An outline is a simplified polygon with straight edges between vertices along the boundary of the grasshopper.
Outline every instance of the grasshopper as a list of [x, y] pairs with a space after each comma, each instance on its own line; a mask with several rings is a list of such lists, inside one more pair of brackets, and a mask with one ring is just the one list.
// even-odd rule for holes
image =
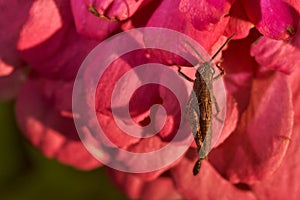
[[190, 116], [190, 120], [193, 136], [194, 134], [194, 139], [197, 146], [198, 158], [194, 166], [193, 171], [194, 177], [199, 173], [201, 165], [201, 161], [207, 158], [207, 154], [209, 153], [211, 140], [212, 136], [212, 104], [214, 104], [217, 112], [214, 116], [217, 117], [220, 111], [220, 109], [213, 93], [213, 81], [225, 75], [225, 70], [218, 64], [216, 65], [220, 72], [217, 76], [214, 77], [215, 71], [211, 64], [214, 59], [220, 52], [228, 42], [232, 39], [235, 34], [232, 34], [211, 58], [209, 61], [205, 61], [202, 57], [190, 43], [186, 42], [193, 50], [196, 54], [203, 62], [197, 69], [195, 76], [195, 80], [190, 78], [181, 71], [181, 66], [177, 65], [179, 74], [189, 81], [194, 83], [193, 89], [195, 96], [194, 100], [191, 95], [188, 102], [188, 106], [190, 104], [195, 107], [191, 108]]

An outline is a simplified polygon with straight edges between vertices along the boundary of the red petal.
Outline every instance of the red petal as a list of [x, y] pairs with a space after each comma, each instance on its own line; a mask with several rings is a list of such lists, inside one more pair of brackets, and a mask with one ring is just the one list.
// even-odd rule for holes
[[141, 199], [146, 200], [156, 200], [175, 199], [183, 199], [183, 198], [178, 192], [175, 187], [173, 182], [171, 178], [167, 177], [159, 177], [159, 178], [153, 181], [145, 183], [144, 185], [141, 194]]
[[220, 146], [210, 153], [210, 158], [211, 162], [221, 174], [233, 182], [246, 182], [251, 183], [255, 181], [260, 180], [272, 174], [280, 165], [287, 149], [287, 143], [284, 142], [286, 137], [290, 137], [292, 131], [293, 119], [293, 112], [291, 99], [291, 95], [286, 78], [283, 74], [265, 71], [267, 72], [259, 72], [253, 81], [250, 101], [248, 107], [242, 116], [236, 131]]
[[56, 157], [60, 162], [65, 163], [81, 170], [91, 170], [98, 167], [102, 166], [102, 164], [97, 160], [88, 152], [86, 148], [82, 143], [81, 141], [69, 141], [64, 144], [64, 145], [60, 147], [60, 149], [57, 153]]
[[224, 76], [226, 88], [229, 93], [233, 96], [238, 104], [239, 113], [242, 113], [246, 108], [249, 102], [251, 86], [253, 77], [256, 70], [258, 66], [254, 59], [250, 55], [250, 48], [251, 44], [255, 41], [257, 37], [253, 31], [248, 38], [244, 38], [246, 39], [231, 41], [229, 44], [227, 50], [223, 52], [223, 60], [222, 65], [225, 69], [226, 75]]
[[14, 70], [14, 66], [12, 66], [8, 64], [7, 64], [1, 60], [0, 61], [0, 77], [6, 76], [10, 75], [13, 71]]
[[282, 0], [257, 0], [253, 1], [243, 0], [245, 9], [249, 17], [259, 31], [264, 35], [271, 38], [276, 39], [287, 39], [291, 37], [296, 32], [299, 20], [299, 15], [295, 9], [291, 6]]
[[191, 37], [201, 44], [205, 50], [209, 51], [212, 47], [219, 39], [223, 33], [226, 27], [229, 18], [222, 18], [217, 24], [212, 27], [210, 31], [200, 31], [194, 28], [193, 26], [183, 14], [179, 12], [178, 8], [179, 6], [180, 0], [164, 0], [155, 11], [149, 20], [146, 26], [155, 27], [162, 27], [171, 29], [176, 30]]
[[226, 140], [235, 129], [237, 125], [239, 113], [238, 114], [237, 104], [233, 97], [229, 94], [227, 94], [226, 109], [226, 116], [223, 129], [219, 139], [214, 147], [216, 147], [218, 146]]
[[[117, 59], [110, 65], [102, 75], [97, 88], [95, 95], [95, 100], [90, 98], [90, 96], [87, 96], [88, 104], [91, 110], [96, 109], [97, 113], [98, 122], [93, 123], [99, 123], [103, 131], [108, 138], [113, 144], [119, 146], [117, 147], [125, 148], [132, 144], [133, 144], [140, 140], [140, 138], [133, 137], [123, 132], [118, 126], [113, 118], [113, 114], [111, 110], [111, 104], [112, 94], [114, 89], [117, 82], [125, 73], [131, 69], [131, 66], [122, 59]], [[99, 70], [95, 68], [88, 67], [84, 75], [84, 78], [87, 84], [90, 84], [93, 74], [96, 74], [91, 70]], [[123, 103], [128, 106], [129, 102], [124, 102]], [[85, 89], [89, 89], [89, 86], [86, 86]], [[120, 96], [121, 99], [125, 97]], [[123, 117], [121, 116], [115, 116], [118, 117]]]
[[180, 12], [184, 13], [196, 29], [201, 30], [207, 30], [211, 27], [209, 26], [216, 24], [220, 21], [222, 17], [229, 13], [230, 8], [233, 1], [231, 0], [213, 0], [215, 1], [209, 0], [181, 0], [180, 3], [179, 8]]
[[121, 23], [116, 21], [111, 21], [106, 19], [102, 19], [94, 15], [88, 10], [92, 8], [97, 9], [91, 5], [93, 4], [84, 0], [71, 0], [71, 4], [75, 23], [77, 32], [85, 36], [95, 39], [99, 40], [103, 40], [120, 27]]
[[[168, 145], [168, 142], [162, 142], [162, 140], [157, 136], [153, 136], [153, 137], [142, 139], [141, 140], [138, 144], [132, 145], [127, 149], [127, 150], [131, 152], [141, 153], [145, 153], [157, 151], [163, 148], [167, 145]], [[178, 154], [179, 153], [175, 152], [174, 151], [172, 155], [170, 153], [163, 155], [162, 153], [156, 160], [156, 164], [159, 163], [165, 163], [163, 162], [174, 161], [169, 165], [158, 170], [145, 173], [140, 173], [136, 174], [136, 176], [145, 181], [152, 181], [158, 178], [162, 173], [175, 166], [182, 159], [172, 159], [172, 156]], [[132, 166], [136, 167], [137, 164], [139, 168], [141, 168], [146, 169], [151, 167], [152, 163], [149, 163], [150, 161], [143, 163], [139, 163], [134, 159], [129, 160], [131, 161], [124, 161], [128, 166], [128, 167]], [[181, 153], [183, 149], [178, 148], [178, 152]]]
[[108, 168], [108, 172], [111, 178], [115, 183], [119, 189], [125, 193], [130, 199], [138, 199], [140, 198], [143, 186], [145, 184], [144, 180], [143, 180], [139, 178], [134, 174], [121, 172], [110, 168]]
[[[66, 83], [38, 79], [40, 80], [29, 80], [23, 87], [18, 96], [16, 104], [16, 113], [18, 122], [20, 127], [29, 140], [47, 156], [56, 158], [62, 162], [73, 166], [80, 169], [92, 169], [101, 166], [101, 164], [91, 156], [80, 141], [75, 128], [73, 120], [71, 117], [62, 115], [62, 111], [63, 104], [60, 102], [72, 102], [70, 101], [63, 101], [55, 102], [56, 95], [59, 94], [59, 89], [64, 88]], [[65, 98], [71, 99], [71, 95], [65, 95]], [[64, 110], [68, 110], [71, 105], [67, 105]], [[65, 92], [65, 94], [71, 93], [71, 91]], [[70, 86], [66, 88], [72, 89]], [[57, 110], [59, 107], [61, 110]]]
[[229, 182], [222, 178], [207, 161], [203, 161], [199, 174], [195, 177], [192, 173], [192, 169], [194, 165], [194, 161], [187, 158], [184, 158], [175, 168], [171, 169], [171, 174], [175, 182], [176, 187], [180, 194], [184, 196], [185, 199], [205, 199], [203, 200], [210, 199], [256, 199], [255, 196], [248, 191], [242, 191], [235, 187]]
[[13, 73], [7, 76], [0, 77], [0, 99], [3, 100], [10, 100], [16, 97], [16, 96], [25, 80], [26, 80], [26, 76], [22, 69], [18, 69], [14, 71], [13, 72]]
[[260, 38], [258, 42], [253, 45], [251, 49], [251, 55], [255, 57], [256, 61], [262, 66], [277, 70], [288, 74], [292, 72], [296, 68], [300, 67], [300, 62], [299, 58], [300, 54], [300, 33], [298, 33], [293, 40], [289, 42], [275, 40], [265, 37]]
[[300, 175], [300, 161], [299, 156], [300, 150], [299, 146], [300, 138], [300, 107], [299, 100], [300, 96], [299, 89], [299, 80], [300, 70], [294, 71], [289, 78], [293, 94], [293, 102], [295, 114], [294, 121], [293, 133], [291, 138], [285, 138], [284, 142], [289, 144], [286, 154], [284, 158], [280, 167], [276, 171], [273, 175], [254, 185], [253, 188], [259, 198], [263, 200], [266, 199], [272, 199], [276, 200], [285, 199], [298, 199], [300, 192], [300, 183], [298, 178]]
[[112, 169], [108, 169], [109, 174], [113, 181], [118, 187], [122, 191], [131, 199], [153, 199], [157, 200], [170, 199], [180, 199], [181, 197], [176, 190], [171, 179], [167, 176], [163, 176], [159, 177], [155, 180], [151, 181], [146, 181], [137, 174], [126, 173], [118, 171]]
[[53, 35], [60, 29], [62, 28], [63, 24], [62, 18], [60, 14], [60, 11], [56, 3], [56, 1], [52, 0], [47, 1], [39, 0], [38, 1], [34, 1], [29, 11], [26, 23], [23, 26], [20, 34], [20, 38], [18, 44], [18, 50], [24, 50], [33, 47], [49, 39]]
[[247, 37], [253, 25], [249, 20], [245, 13], [245, 11], [241, 1], [239, 0], [235, 2], [231, 8], [230, 13], [230, 19], [227, 26], [225, 31], [225, 35], [229, 36], [235, 33], [234, 39], [239, 39]]
[[291, 199], [295, 200], [299, 198], [300, 192], [300, 184], [299, 180], [300, 172], [300, 161], [298, 156], [300, 152], [299, 144], [300, 140], [300, 133], [299, 114], [298, 117], [298, 122], [295, 124], [291, 138], [283, 138], [282, 142], [289, 144], [287, 152], [280, 166], [275, 172], [272, 176], [268, 177], [260, 182], [252, 186], [253, 189], [259, 198], [259, 199], [264, 200], [271, 199], [276, 200], [287, 199]]
[[[159, 117], [151, 119], [150, 113], [156, 114], [155, 110], [148, 111], [153, 104], [159, 104], [165, 108], [167, 114], [166, 117], [166, 121], [158, 134], [165, 141], [170, 141], [177, 132], [181, 116], [180, 107], [176, 98], [168, 89], [157, 84], [148, 84], [141, 87], [139, 80], [132, 81], [132, 78], [125, 83], [119, 91], [115, 92], [118, 96], [118, 104], [113, 108], [121, 112], [118, 117], [127, 127], [134, 122], [134, 125], [147, 126], [152, 119], [153, 129], [156, 130], [156, 125], [161, 123], [162, 118]], [[92, 110], [96, 106], [98, 120], [106, 135], [115, 145], [126, 148], [126, 147], [139, 141], [138, 137], [147, 136], [146, 133], [137, 133], [136, 137], [133, 137], [123, 132], [115, 122], [111, 111], [112, 107], [111, 101], [113, 92], [117, 81], [127, 72], [135, 67], [147, 62], [148, 60], [145, 56], [145, 52], [141, 51], [137, 51], [122, 57], [122, 58], [115, 61], [108, 67], [101, 77], [96, 93], [96, 102], [88, 96], [87, 97], [88, 104]], [[162, 73], [154, 73], [150, 71], [144, 71], [144, 74], [147, 74], [147, 80], [154, 80], [150, 77], [159, 78], [162, 80], [171, 80], [168, 82], [172, 83], [171, 77], [164, 77]], [[96, 73], [90, 70], [93, 68], [87, 68], [85, 75], [87, 89], [91, 88], [87, 85], [94, 82], [90, 78]], [[174, 85], [174, 87], [182, 88], [181, 93], [183, 97], [178, 98], [188, 97], [186, 86], [182, 84]], [[131, 119], [124, 117], [123, 111], [129, 111]], [[127, 99], [128, 91], [135, 91], [135, 93]], [[178, 78], [181, 84], [182, 82], [179, 76]], [[143, 79], [146, 77], [141, 77], [139, 78]]]
[[[87, 39], [75, 33], [75, 30], [72, 30], [69, 35], [66, 35], [67, 39], [66, 38], [57, 38], [53, 40], [49, 40], [41, 45], [25, 51], [21, 52], [21, 54], [25, 60], [29, 63], [32, 68], [38, 72], [41, 76], [57, 79], [69, 80], [75, 77], [80, 66], [82, 62], [91, 49], [95, 47], [98, 42]], [[58, 41], [60, 44], [57, 48], [55, 47]], [[59, 40], [63, 39], [63, 41]]]
[[7, 2], [3, 1], [0, 2], [0, 9], [1, 13], [0, 26], [1, 31], [0, 34], [0, 77], [9, 75], [13, 72], [14, 68], [20, 68], [23, 64], [18, 54], [16, 46], [19, 37], [20, 31], [27, 17], [32, 1], [20, 2], [16, 0], [12, 0]]
[[[22, 29], [24, 34], [21, 34], [18, 46], [22, 57], [34, 70], [46, 77], [66, 79], [68, 80], [74, 78], [81, 63], [86, 55], [97, 43], [96, 41], [92, 41], [78, 35], [72, 23], [72, 16], [70, 6], [67, 1], [58, 1], [57, 4], [50, 4], [53, 6], [46, 12], [38, 12], [39, 8], [45, 4], [36, 2], [37, 6], [31, 14], [26, 26]], [[39, 20], [39, 17], [46, 18], [51, 18], [52, 12], [61, 14], [60, 18], [63, 20], [62, 27], [55, 32], [50, 28], [57, 25], [49, 25], [49, 31], [46, 27], [40, 30], [39, 22], [34, 22]], [[33, 32], [35, 32], [40, 35], [41, 40], [35, 41], [36, 39], [35, 34], [28, 34]], [[48, 21], [43, 24], [48, 24]]]
[[[122, 21], [127, 19], [133, 15], [138, 9], [140, 9], [145, 5], [152, 1], [150, 0], [142, 0], [138, 1], [134, 0], [84, 0], [86, 6], [92, 6], [96, 9], [100, 16], [106, 17], [110, 19], [114, 19], [120, 21]], [[74, 3], [75, 5], [75, 0]]]

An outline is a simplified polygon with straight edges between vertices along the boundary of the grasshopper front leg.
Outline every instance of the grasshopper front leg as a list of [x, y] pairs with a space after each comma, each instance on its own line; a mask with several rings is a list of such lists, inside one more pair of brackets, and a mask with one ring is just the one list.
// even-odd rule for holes
[[195, 81], [182, 72], [181, 73], [181, 68], [177, 63], [176, 65], [178, 68], [178, 70], [177, 70], [179, 74], [187, 80], [191, 82], [193, 82]]

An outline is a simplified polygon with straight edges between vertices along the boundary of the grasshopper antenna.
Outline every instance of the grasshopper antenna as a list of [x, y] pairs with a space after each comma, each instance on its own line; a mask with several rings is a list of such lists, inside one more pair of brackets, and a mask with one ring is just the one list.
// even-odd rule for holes
[[202, 57], [192, 44], [185, 40], [184, 42], [189, 46], [191, 47], [189, 48], [193, 48], [192, 49], [201, 60], [203, 62], [205, 62], [204, 58]]
[[209, 62], [210, 64], [214, 59], [220, 52], [229, 41], [233, 38], [236, 33], [234, 33], [228, 38], [227, 39], [225, 42], [217, 51], [211, 58]]

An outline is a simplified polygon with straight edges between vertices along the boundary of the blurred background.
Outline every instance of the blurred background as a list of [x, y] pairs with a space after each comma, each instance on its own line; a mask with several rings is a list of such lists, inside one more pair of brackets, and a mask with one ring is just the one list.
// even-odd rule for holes
[[80, 171], [68, 166], [62, 164], [53, 159], [49, 159], [43, 156], [43, 154], [30, 145], [22, 135], [17, 126], [14, 115], [14, 102], [0, 102], [0, 133], [1, 137], [0, 142], [0, 200], [17, 200], [54, 199], [58, 200], [63, 199], [81, 200], [82, 199], [94, 200], [103, 199], [118, 199], [122, 200], [126, 198], [111, 182], [103, 167], [92, 171]]

